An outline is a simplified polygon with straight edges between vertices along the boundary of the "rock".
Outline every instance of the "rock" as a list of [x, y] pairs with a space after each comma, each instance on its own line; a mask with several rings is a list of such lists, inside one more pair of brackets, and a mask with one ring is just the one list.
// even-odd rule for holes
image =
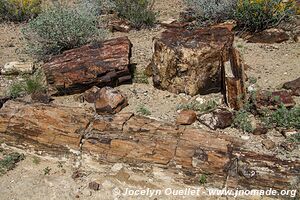
[[108, 28], [111, 32], [117, 32], [115, 31], [122, 32], [128, 33], [132, 28], [130, 22], [127, 21], [122, 19], [117, 19], [119, 20], [114, 20], [109, 23]]
[[96, 112], [99, 114], [114, 114], [119, 112], [125, 107], [128, 105], [127, 97], [122, 93], [118, 90], [109, 87], [105, 87], [101, 89], [99, 93], [99, 97], [96, 101], [95, 104]]
[[118, 172], [123, 168], [123, 164], [121, 163], [117, 163], [113, 165], [111, 169], [112, 172]]
[[88, 102], [89, 103], [95, 103], [96, 101], [99, 97], [100, 93], [100, 88], [96, 87], [98, 86], [93, 86], [92, 88], [84, 92], [83, 95], [84, 100]]
[[276, 146], [275, 142], [273, 142], [273, 141], [269, 139], [266, 139], [262, 141], [262, 143], [266, 149], [270, 150], [275, 148]]
[[75, 179], [81, 178], [87, 175], [84, 173], [84, 172], [76, 170], [77, 171], [74, 171], [71, 177], [73, 178], [71, 179], [77, 180]]
[[104, 87], [105, 86], [115, 86], [122, 83], [130, 81], [131, 77], [129, 69], [131, 53], [131, 43], [127, 37], [122, 37], [109, 40], [96, 44], [83, 46], [79, 48], [66, 51], [60, 55], [54, 56], [47, 62], [43, 66], [48, 83], [57, 90], [54, 93], [54, 95], [61, 95], [81, 93], [94, 86]]
[[10, 97], [4, 96], [0, 96], [0, 109], [3, 107], [4, 103], [8, 101], [9, 99], [10, 101]]
[[252, 133], [254, 135], [264, 135], [268, 133], [268, 128], [259, 126], [257, 127], [256, 127]]
[[100, 184], [94, 181], [92, 182], [90, 182], [89, 185], [88, 185], [91, 190], [98, 191], [100, 188]]
[[233, 122], [233, 116], [232, 112], [231, 112], [226, 109], [217, 109], [213, 111], [212, 112], [203, 114], [198, 117], [198, 120], [203, 124], [210, 128], [210, 129], [215, 130], [219, 128], [222, 129], [224, 129], [230, 126]]
[[291, 90], [292, 94], [292, 95], [299, 96], [300, 96], [300, 76], [298, 79], [288, 82], [284, 83], [283, 88], [286, 89]]
[[[108, 115], [98, 116], [83, 108], [68, 107], [52, 104], [27, 104], [23, 102], [8, 101], [0, 111], [0, 132], [1, 142], [17, 147], [23, 147], [27, 150], [33, 148], [39, 151], [55, 152], [60, 155], [66, 155], [70, 149], [78, 149], [83, 157], [90, 156], [100, 162], [111, 163], [124, 163], [132, 165], [140, 165], [154, 166], [158, 164], [171, 172], [176, 170], [187, 175], [183, 177], [183, 181], [199, 182], [199, 174], [205, 172], [209, 173], [210, 184], [220, 189], [228, 178], [228, 174], [232, 175], [227, 183], [228, 188], [247, 188], [252, 187], [264, 189], [272, 187], [283, 190], [288, 185], [292, 185], [299, 175], [298, 169], [300, 165], [299, 160], [289, 159], [282, 159], [255, 151], [238, 138], [223, 133], [207, 131], [200, 129], [176, 126], [145, 117], [135, 116], [131, 113], [119, 113], [115, 115]], [[237, 169], [244, 169], [244, 173], [249, 171], [251, 176], [241, 175]], [[176, 166], [183, 166], [179, 170]]]
[[42, 92], [35, 92], [31, 94], [31, 99], [33, 103], [37, 103], [38, 102], [48, 104], [46, 103], [50, 103], [51, 99], [50, 95], [46, 94], [48, 93]]
[[190, 125], [194, 123], [196, 121], [197, 117], [195, 112], [191, 110], [182, 110], [176, 120], [176, 124], [179, 125]]
[[163, 32], [159, 38], [154, 38], [154, 52], [150, 66], [151, 66], [152, 70], [154, 86], [157, 88], [170, 91], [177, 94], [184, 93], [194, 96], [198, 94], [205, 94], [221, 90], [221, 66], [223, 62], [229, 59], [229, 49], [232, 48], [233, 40], [233, 34], [226, 28], [216, 27], [218, 28], [206, 28], [194, 30], [179, 29], [172, 28]]
[[161, 22], [161, 26], [163, 26], [165, 28], [183, 28], [187, 27], [190, 23], [186, 22], [180, 22], [174, 19], [172, 19], [165, 21]]
[[295, 150], [296, 148], [296, 144], [295, 144], [291, 142], [283, 142], [283, 144], [282, 142], [280, 146], [287, 151], [291, 152]]
[[248, 42], [255, 43], [269, 43], [267, 44], [280, 43], [289, 40], [289, 36], [284, 30], [280, 29], [272, 28], [273, 29], [268, 29], [261, 32], [256, 33], [251, 36], [251, 37], [247, 39]]
[[285, 107], [289, 108], [295, 106], [296, 103], [295, 102], [292, 97], [291, 93], [287, 91], [277, 91], [273, 92], [265, 91], [258, 91], [255, 96], [254, 104], [256, 108], [256, 109], [261, 110], [268, 108], [266, 109], [277, 109], [282, 103]]
[[28, 74], [32, 74], [34, 71], [34, 64], [31, 62], [9, 62], [8, 64], [7, 62], [1, 70], [1, 74], [4, 75], [17, 75]]

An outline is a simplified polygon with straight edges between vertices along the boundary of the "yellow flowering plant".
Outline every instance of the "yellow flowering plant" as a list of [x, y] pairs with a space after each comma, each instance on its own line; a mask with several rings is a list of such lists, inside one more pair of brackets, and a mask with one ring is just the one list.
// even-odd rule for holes
[[41, 5], [42, 1], [40, 0], [0, 0], [1, 2], [0, 7], [0, 16], [2, 19], [21, 22], [22, 21], [26, 21], [38, 15], [41, 11]]
[[278, 25], [282, 20], [286, 19], [295, 13], [295, 0], [284, 1], [282, 0], [239, 0], [237, 6], [235, 17], [237, 21], [238, 26], [243, 29], [254, 32], [260, 31]]

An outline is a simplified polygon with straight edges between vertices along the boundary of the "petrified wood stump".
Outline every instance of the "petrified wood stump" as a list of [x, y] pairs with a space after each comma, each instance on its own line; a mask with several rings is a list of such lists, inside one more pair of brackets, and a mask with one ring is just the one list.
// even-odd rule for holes
[[52, 57], [43, 67], [49, 84], [53, 86], [57, 89], [56, 95], [73, 94], [83, 92], [93, 86], [97, 86], [101, 87], [106, 86], [115, 86], [121, 83], [131, 80], [131, 77], [129, 69], [131, 53], [131, 48], [132, 46], [130, 40], [126, 37], [119, 38], [108, 40], [98, 44], [88, 45], [75, 49], [64, 52], [63, 54]]
[[185, 174], [184, 180], [188, 182], [198, 181], [198, 175], [204, 173], [209, 175], [209, 184], [222, 188], [225, 183], [228, 187], [251, 188], [270, 188], [285, 189], [289, 186], [296, 187], [299, 183], [300, 161], [282, 160], [274, 156], [266, 155], [246, 149], [238, 139], [216, 132], [211, 132], [168, 124], [151, 119], [134, 115], [130, 113], [122, 113], [112, 116], [94, 116], [92, 111], [79, 108], [72, 108], [55, 105], [35, 104], [30, 105], [20, 102], [8, 101], [0, 111], [0, 134], [2, 142], [17, 146], [30, 145], [39, 150], [51, 150], [60, 153], [70, 149], [81, 151], [85, 154], [89, 154], [103, 162], [114, 162], [158, 164], [163, 167]]

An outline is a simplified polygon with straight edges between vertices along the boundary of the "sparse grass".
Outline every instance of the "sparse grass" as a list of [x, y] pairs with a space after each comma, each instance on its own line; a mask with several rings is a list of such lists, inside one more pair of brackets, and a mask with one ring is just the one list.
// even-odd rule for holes
[[249, 81], [250, 84], [256, 84], [257, 82], [257, 78], [253, 77], [249, 77], [248, 81]]
[[43, 169], [44, 175], [50, 175], [51, 168], [47, 167]]
[[145, 74], [144, 72], [139, 72], [135, 70], [134, 73], [133, 77], [134, 75], [133, 82], [137, 83], [148, 84], [149, 84], [148, 78]]
[[206, 184], [207, 182], [207, 176], [205, 174], [201, 174], [203, 175], [200, 175], [199, 179], [199, 183], [202, 185]]
[[41, 160], [39, 157], [33, 157], [33, 160], [32, 160], [35, 165], [36, 165], [40, 164]]
[[9, 90], [9, 94], [12, 98], [16, 98], [23, 95], [30, 94], [37, 92], [44, 91], [45, 89], [45, 85], [44, 85], [42, 76], [39, 72], [31, 76], [25, 76], [23, 80], [14, 82], [10, 87]]
[[137, 113], [141, 114], [142, 115], [147, 116], [151, 115], [151, 112], [148, 110], [149, 109], [144, 106], [146, 105], [140, 105], [137, 109]]
[[288, 138], [288, 141], [294, 143], [300, 143], [300, 132], [299, 132], [295, 134], [294, 134]]
[[201, 104], [202, 103], [196, 102], [198, 101], [193, 101], [186, 104], [182, 104], [177, 107], [178, 110], [182, 110], [184, 109], [197, 111], [202, 112], [207, 112], [213, 110], [217, 107], [217, 105], [216, 101], [212, 100], [210, 100], [206, 102]]
[[0, 161], [0, 175], [2, 175], [6, 173], [8, 171], [13, 170], [16, 166], [17, 163], [25, 159], [25, 155], [23, 154], [15, 153], [11, 153], [7, 155], [1, 160]]

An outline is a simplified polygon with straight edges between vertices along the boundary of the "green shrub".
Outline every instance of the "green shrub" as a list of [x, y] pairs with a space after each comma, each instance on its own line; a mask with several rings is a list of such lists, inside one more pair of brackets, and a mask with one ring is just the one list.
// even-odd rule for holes
[[16, 166], [17, 163], [25, 159], [25, 158], [24, 154], [15, 153], [11, 153], [7, 155], [2, 159], [0, 161], [0, 175], [2, 175], [6, 173], [8, 171], [13, 170]]
[[153, 11], [152, 7], [153, 3], [148, 0], [114, 0], [115, 6], [115, 8], [117, 12], [120, 17], [126, 19], [131, 22], [131, 23], [133, 27], [138, 29], [153, 26], [156, 20], [156, 16], [157, 14]]
[[204, 103], [200, 103], [197, 101], [193, 101], [186, 104], [181, 104], [176, 108], [179, 110], [184, 110], [184, 109], [197, 111], [200, 112], [205, 112], [210, 111], [215, 109], [218, 105], [215, 100], [210, 100]]
[[147, 116], [151, 115], [151, 113], [144, 105], [140, 105], [137, 109], [137, 113], [138, 113], [142, 115]]
[[198, 25], [201, 25], [214, 23], [221, 22], [225, 20], [230, 19], [233, 17], [234, 10], [236, 9], [236, 4], [237, 0], [185, 0], [185, 1], [187, 5], [193, 12], [197, 21]]
[[88, 12], [88, 10], [84, 8], [78, 7], [71, 7], [67, 8], [62, 5], [57, 5], [42, 13], [36, 18], [30, 21], [27, 27], [22, 30], [25, 39], [27, 44], [27, 52], [38, 57], [38, 58], [43, 59], [50, 55], [58, 54], [66, 50], [72, 49], [103, 38], [103, 31], [97, 28], [97, 19], [96, 15], [92, 12]]
[[10, 87], [9, 91], [9, 95], [13, 98], [16, 98], [23, 95], [30, 94], [37, 92], [40, 92], [45, 91], [45, 86], [44, 84], [42, 75], [39, 73], [37, 73], [31, 76], [25, 77], [24, 76], [24, 80], [17, 81], [13, 83]]
[[289, 110], [283, 105], [281, 105], [277, 110], [273, 111], [265, 111], [262, 121], [269, 127], [280, 127], [288, 129], [292, 128], [299, 129], [300, 129], [300, 107], [295, 107]]
[[35, 17], [41, 12], [41, 0], [0, 0], [0, 18], [4, 20], [15, 21], [19, 22], [26, 21]]
[[281, 0], [239, 0], [236, 12], [235, 13], [235, 18], [237, 22], [238, 27], [242, 29], [254, 32], [260, 31], [278, 25], [282, 21], [292, 15], [295, 11], [294, 6], [294, 2], [292, 1], [285, 3]]
[[253, 131], [253, 128], [251, 123], [250, 114], [244, 109], [240, 109], [242, 110], [236, 111], [234, 119], [233, 124], [234, 127], [240, 129], [244, 132], [248, 132], [248, 133]]

